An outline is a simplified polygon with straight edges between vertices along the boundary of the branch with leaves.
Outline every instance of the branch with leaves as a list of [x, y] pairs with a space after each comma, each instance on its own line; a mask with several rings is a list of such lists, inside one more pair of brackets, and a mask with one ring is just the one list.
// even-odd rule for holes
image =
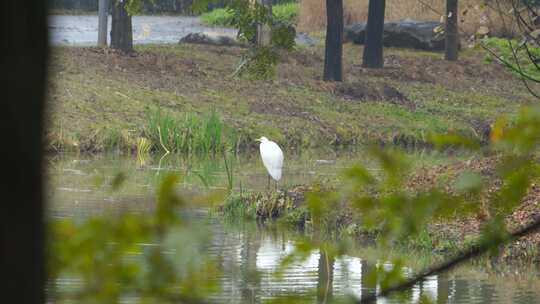
[[380, 287], [379, 294], [366, 296], [357, 303], [374, 303], [377, 298], [386, 296], [411, 288], [417, 283], [425, 280], [427, 276], [439, 274], [480, 256], [488, 252], [497, 253], [501, 246], [538, 231], [540, 227], [540, 218], [536, 217], [528, 219], [529, 223], [516, 230], [509, 231], [505, 220], [520, 206], [532, 185], [540, 178], [540, 166], [537, 160], [537, 152], [540, 145], [540, 107], [523, 108], [517, 119], [511, 122], [501, 118], [494, 123], [491, 133], [489, 146], [483, 146], [474, 138], [459, 134], [437, 135], [432, 137], [432, 142], [439, 147], [458, 146], [462, 148], [486, 153], [497, 159], [497, 164], [489, 178], [497, 180], [496, 186], [485, 181], [479, 173], [471, 171], [463, 171], [456, 179], [450, 190], [442, 190], [437, 186], [418, 190], [410, 189], [407, 183], [410, 176], [408, 162], [398, 152], [373, 149], [371, 154], [383, 173], [375, 175], [363, 166], [356, 166], [346, 171], [343, 187], [329, 194], [323, 192], [308, 195], [307, 205], [311, 212], [313, 226], [319, 225], [326, 214], [342, 202], [346, 202], [355, 212], [356, 217], [364, 231], [375, 231], [380, 246], [389, 249], [401, 240], [419, 237], [420, 233], [433, 221], [452, 221], [457, 216], [461, 217], [477, 215], [487, 207], [490, 215], [481, 224], [480, 236], [474, 245], [464, 248], [461, 252], [441, 263], [428, 268], [407, 279], [401, 270], [403, 263], [400, 257], [390, 261], [393, 266], [389, 270], [381, 265], [365, 275], [370, 278], [369, 287]]
[[[247, 43], [249, 47], [244, 53], [239, 64], [231, 76], [239, 76], [246, 73], [249, 77], [257, 79], [267, 79], [275, 77], [275, 69], [279, 59], [279, 50], [290, 50], [294, 48], [296, 32], [293, 25], [285, 23], [279, 21], [269, 8], [258, 1], [248, 0], [227, 0], [223, 3], [226, 10], [233, 16], [231, 25], [238, 30], [237, 36], [239, 40]], [[258, 28], [265, 27], [271, 30], [269, 45], [257, 45]], [[209, 4], [217, 0], [196, 0], [193, 4], [193, 10], [196, 12], [203, 12], [207, 10]]]
[[458, 266], [480, 256], [501, 245], [511, 242], [540, 230], [540, 217], [538, 219], [516, 231], [509, 234], [509, 236], [497, 242], [492, 242], [482, 241], [475, 245], [468, 248], [454, 257], [438, 265], [432, 267], [417, 274], [404, 282], [395, 285], [382, 290], [377, 294], [369, 295], [361, 298], [358, 302], [362, 304], [375, 303], [378, 298], [388, 296], [394, 293], [402, 292], [414, 287], [417, 284], [425, 281], [427, 277], [440, 274], [449, 271]]

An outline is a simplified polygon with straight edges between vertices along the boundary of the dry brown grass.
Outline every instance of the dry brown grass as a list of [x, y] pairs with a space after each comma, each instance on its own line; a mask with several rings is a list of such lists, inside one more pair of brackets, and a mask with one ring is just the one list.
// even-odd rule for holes
[[[514, 31], [511, 16], [507, 16], [503, 19], [499, 13], [495, 1], [490, 1], [490, 5], [482, 5], [483, 0], [460, 0], [460, 26], [461, 30], [467, 37], [474, 34], [480, 26], [484, 26], [489, 27], [491, 35], [511, 35]], [[445, 0], [387, 0], [385, 18], [389, 21], [395, 21], [407, 18], [418, 20], [431, 21], [436, 21], [441, 20], [441, 15], [445, 9]], [[312, 31], [324, 28], [326, 21], [326, 17], [325, 0], [300, 0], [299, 26], [302, 31]], [[349, 24], [357, 22], [364, 22], [367, 20], [368, 0], [344, 0], [344, 12], [345, 24]], [[509, 12], [509, 5], [503, 3], [507, 0], [502, 0], [502, 12]]]

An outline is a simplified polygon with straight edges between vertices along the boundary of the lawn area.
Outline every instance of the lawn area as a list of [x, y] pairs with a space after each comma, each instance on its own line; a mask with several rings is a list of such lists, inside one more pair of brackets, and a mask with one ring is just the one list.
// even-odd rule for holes
[[[231, 26], [233, 21], [233, 14], [225, 8], [218, 8], [206, 13], [203, 13], [200, 17], [203, 24], [211, 26]], [[287, 3], [277, 4], [272, 6], [272, 12], [276, 18], [277, 21], [294, 24], [297, 20], [299, 8], [298, 3], [290, 2], [292, 3]]]
[[276, 79], [266, 81], [231, 77], [242, 53], [242, 48], [192, 45], [137, 45], [136, 55], [124, 56], [105, 49], [68, 47], [53, 49], [50, 67], [48, 148], [53, 151], [73, 150], [96, 152], [122, 147], [134, 150], [137, 138], [148, 137], [149, 113], [158, 109], [173, 117], [195, 116], [204, 117], [215, 111], [229, 132], [235, 133], [234, 144], [238, 149], [256, 147], [252, 139], [265, 135], [290, 150], [322, 146], [343, 147], [366, 143], [395, 144], [412, 147], [425, 145], [431, 133], [455, 131], [485, 139], [491, 123], [500, 115], [513, 116], [522, 105], [534, 102], [518, 79], [498, 63], [484, 61], [485, 53], [480, 50], [467, 50], [461, 53], [460, 62], [452, 63], [442, 60], [442, 54], [396, 49], [385, 49], [386, 67], [380, 71], [361, 68], [362, 47], [346, 44], [344, 50], [345, 81], [341, 83], [323, 82], [321, 76], [325, 50], [320, 46], [302, 48], [282, 56]]

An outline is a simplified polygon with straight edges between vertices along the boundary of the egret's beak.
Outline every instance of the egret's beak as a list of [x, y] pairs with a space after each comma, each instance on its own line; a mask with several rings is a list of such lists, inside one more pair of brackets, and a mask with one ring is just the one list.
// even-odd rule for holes
[[258, 139], [254, 139], [256, 140], [254, 141], [261, 142], [261, 139], [257, 138]]

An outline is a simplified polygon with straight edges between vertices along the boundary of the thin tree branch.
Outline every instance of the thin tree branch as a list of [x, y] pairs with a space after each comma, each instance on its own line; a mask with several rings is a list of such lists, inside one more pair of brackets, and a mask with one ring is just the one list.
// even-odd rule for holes
[[[514, 60], [515, 61], [517, 66], [520, 73], [520, 75], [525, 75], [525, 73], [518, 60], [517, 54], [516, 51], [513, 46], [511, 40], [508, 39], [508, 43], [510, 48], [511, 49]], [[540, 98], [539, 95], [534, 92], [527, 82], [525, 78], [522, 77], [521, 79], [526, 88], [529, 92], [531, 94], [537, 98]], [[537, 66], [538, 67], [534, 61], [533, 61], [535, 66]], [[527, 46], [526, 49], [528, 50]]]
[[540, 95], [535, 92], [530, 86], [526, 80], [522, 78], [522, 82], [526, 88], [528, 92], [536, 98], [540, 99]]
[[[534, 29], [534, 27], [530, 25], [533, 24], [532, 16], [538, 16], [529, 4], [524, 4], [523, 10], [527, 10], [530, 23], [530, 24], [523, 18], [521, 11], [523, 9], [518, 8], [515, 1], [511, 1], [513, 15], [515, 19], [518, 30], [525, 34], [524, 47], [530, 62], [532, 62], [536, 69], [540, 72], [540, 67], [536, 61], [537, 57], [532, 54], [527, 43], [530, 38], [538, 45], [538, 39], [532, 36], [531, 33]], [[518, 60], [516, 51], [513, 47], [511, 40], [508, 38], [508, 43], [512, 52], [513, 57], [517, 65], [515, 66], [497, 54], [483, 43], [480, 45], [488, 52], [502, 63], [521, 76], [520, 79], [529, 93], [535, 97], [540, 99], [540, 95], [533, 90], [527, 81], [528, 80], [536, 83], [540, 83], [540, 79], [537, 79], [532, 76], [525, 73]], [[502, 19], [503, 12], [499, 0], [496, 0], [497, 9]]]
[[440, 16], [444, 15], [442, 14], [438, 11], [435, 9], [430, 5], [421, 0], [417, 0], [420, 4], [424, 6], [436, 14]]
[[487, 51], [498, 60], [506, 66], [523, 77], [531, 81], [536, 83], [540, 83], [540, 79], [536, 79], [531, 76], [526, 74], [511, 64], [511, 63], [504, 59], [500, 56], [494, 51], [488, 47], [483, 43], [480, 43], [481, 47], [485, 50]]
[[505, 60], [488, 47], [485, 44], [481, 43], [481, 47], [488, 52], [498, 60], [506, 66], [521, 76], [520, 78], [521, 80], [528, 92], [536, 98], [540, 99], [540, 95], [535, 92], [530, 86], [527, 81], [527, 79], [534, 82], [539, 83], [540, 83], [540, 80], [535, 79], [519, 70], [512, 65], [512, 64]]
[[[515, 19], [516, 17], [518, 27], [519, 27], [522, 32], [530, 32], [534, 30], [534, 28], [530, 26], [528, 22], [524, 20], [522, 14], [521, 16], [520, 10], [516, 5], [516, 4], [513, 0], [512, 3], [512, 8], [514, 13]], [[530, 8], [527, 4], [526, 8], [528, 11], [530, 13], [532, 12], [532, 8]], [[532, 24], [532, 19], [531, 22]], [[526, 29], [523, 28], [525, 27]], [[529, 15], [530, 18], [530, 14]]]
[[529, 48], [527, 44], [525, 44], [525, 48], [527, 55], [529, 59], [533, 64], [538, 71], [540, 71], [540, 67], [537, 62], [539, 58], [534, 55], [531, 53]]
[[426, 277], [433, 275], [442, 273], [452, 269], [461, 264], [472, 259], [480, 256], [496, 246], [510, 242], [532, 233], [540, 229], [540, 218], [536, 219], [536, 220], [520, 229], [513, 232], [504, 240], [499, 243], [494, 244], [489, 242], [481, 242], [468, 248], [468, 249], [449, 260], [419, 273], [410, 279], [404, 282], [388, 288], [384, 289], [377, 294], [363, 297], [357, 302], [361, 304], [375, 303], [378, 298], [387, 296], [393, 293], [408, 290], [418, 283], [424, 281]]
[[501, 7], [499, 0], [496, 0], [495, 2], [497, 7], [497, 11], [498, 11], [501, 18], [503, 24], [503, 28], [507, 31], [510, 32], [508, 27], [507, 26], [505, 19], [503, 15], [503, 9]]

